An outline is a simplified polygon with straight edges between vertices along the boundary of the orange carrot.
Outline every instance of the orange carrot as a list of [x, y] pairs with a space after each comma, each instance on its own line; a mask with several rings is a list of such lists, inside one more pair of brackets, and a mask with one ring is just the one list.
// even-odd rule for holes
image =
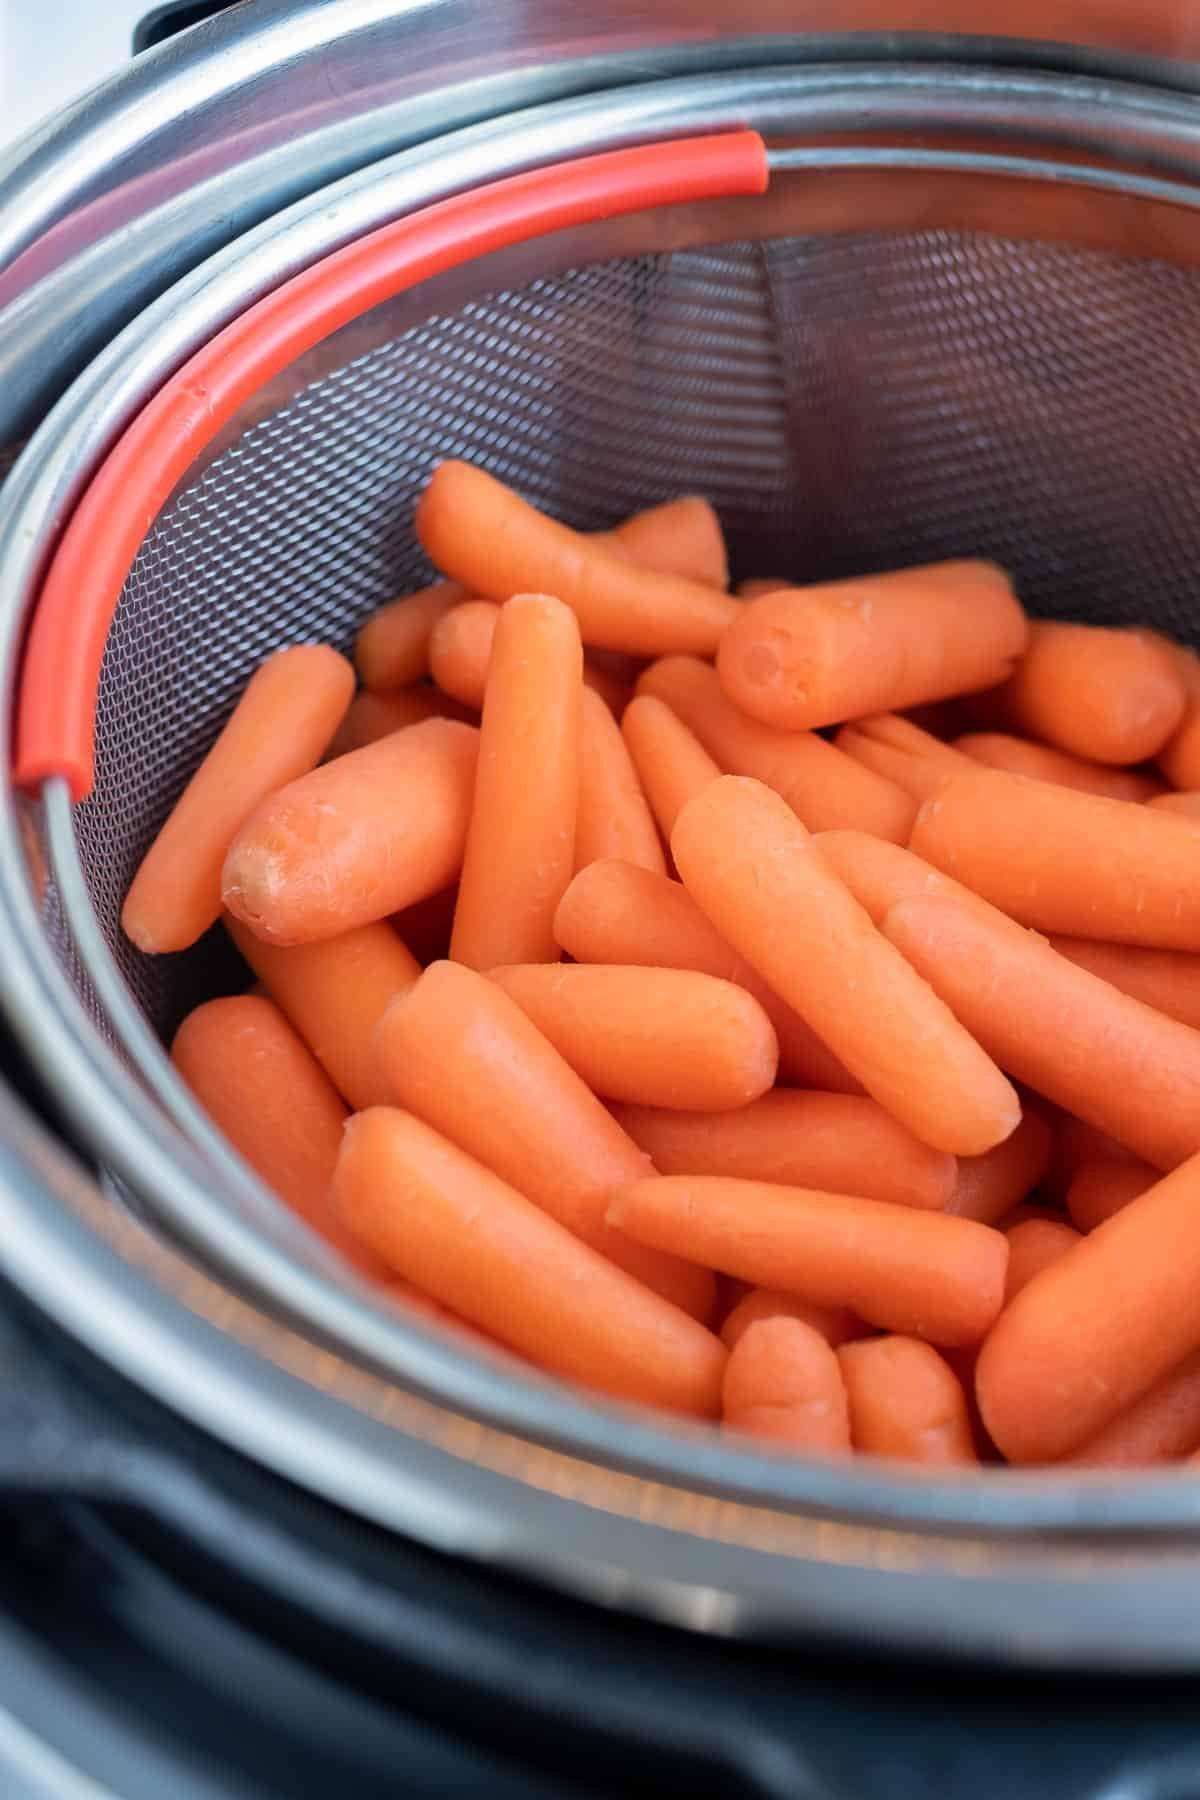
[[991, 1436], [1011, 1462], [1054, 1460], [1082, 1446], [1200, 1344], [1200, 1315], [1194, 1303], [1200, 1274], [1200, 1236], [1194, 1229], [1200, 1198], [1200, 1158], [1193, 1157], [1088, 1235], [1026, 1287], [1006, 1309], [979, 1354], [977, 1396]]
[[1021, 1203], [1015, 1207], [999, 1222], [997, 1228], [1007, 1233], [1020, 1226], [1031, 1222], [1059, 1226], [1067, 1223], [1060, 1211], [1051, 1206], [1042, 1206], [1030, 1203]]
[[630, 563], [626, 557], [546, 517], [483, 470], [448, 460], [436, 469], [416, 507], [416, 534], [432, 560], [479, 595], [503, 602], [517, 592], [539, 590], [556, 594], [577, 616], [583, 640], [590, 645], [636, 654], [655, 655], [683, 650], [710, 655], [727, 623], [739, 612], [739, 602], [705, 584]]
[[1158, 1180], [1158, 1172], [1145, 1163], [1098, 1160], [1081, 1166], [1071, 1182], [1066, 1197], [1066, 1206], [1072, 1222], [1080, 1233], [1088, 1233], [1123, 1209]]
[[1031, 625], [1026, 653], [996, 699], [1002, 717], [1015, 729], [1082, 758], [1106, 764], [1136, 764], [1161, 752], [1183, 719], [1186, 694], [1170, 648], [1155, 633], [1102, 628], [1058, 621], [1036, 621]]
[[795, 583], [783, 578], [750, 577], [743, 580], [737, 584], [735, 590], [739, 599], [749, 601], [779, 590], [794, 587]]
[[457, 892], [456, 887], [448, 887], [396, 913], [390, 922], [404, 944], [423, 967], [434, 961], [443, 960], [448, 956]]
[[581, 696], [578, 806], [575, 845], [575, 869], [611, 857], [666, 875], [666, 863], [656, 825], [620, 726], [603, 700], [585, 686]]
[[1185, 820], [1195, 821], [1200, 818], [1200, 794], [1193, 791], [1169, 792], [1153, 796], [1147, 803], [1151, 808], [1174, 814]]
[[474, 709], [482, 707], [500, 607], [492, 601], [469, 599], [449, 609], [438, 620], [429, 639], [428, 661], [432, 678], [443, 693]]
[[377, 922], [325, 941], [288, 948], [267, 944], [240, 922], [227, 916], [227, 927], [239, 951], [311, 1050], [339, 1091], [356, 1111], [384, 1101], [390, 1094], [378, 1068], [372, 1034], [391, 999], [411, 986], [420, 973], [420, 966], [388, 923]]
[[464, 853], [479, 739], [476, 729], [455, 721], [431, 718], [332, 761], [270, 794], [250, 815], [230, 846], [221, 877], [226, 909], [269, 942], [286, 945], [316, 941], [382, 918], [446, 886], [458, 873]]
[[346, 660], [325, 646], [305, 645], [275, 653], [256, 670], [224, 728], [185, 788], [145, 856], [126, 895], [121, 915], [122, 930], [143, 952], [155, 954], [181, 950], [196, 942], [221, 914], [222, 865], [232, 840], [266, 796], [314, 768], [337, 728], [353, 696], [353, 672]]
[[361, 627], [355, 646], [355, 659], [362, 681], [368, 690], [383, 692], [405, 687], [429, 674], [429, 649], [432, 630], [445, 612], [471, 598], [467, 591], [454, 582], [440, 581], [413, 594], [396, 599], [374, 612]]
[[1125, 1467], [1158, 1464], [1185, 1457], [1200, 1447], [1200, 1353], [1194, 1353], [1171, 1370], [1093, 1437], [1064, 1459], [1062, 1463], [1101, 1467]]
[[1038, 1275], [1056, 1261], [1081, 1240], [1081, 1234], [1064, 1220], [1035, 1218], [1021, 1219], [1008, 1227], [1006, 1233], [1010, 1249], [1005, 1295], [1006, 1305]]
[[901, 788], [919, 802], [936, 792], [947, 773], [960, 772], [971, 765], [961, 754], [906, 719], [894, 714], [881, 714], [841, 727], [835, 738], [836, 746]]
[[821, 1333], [797, 1318], [777, 1316], [758, 1320], [744, 1330], [728, 1359], [723, 1386], [723, 1423], [728, 1428], [792, 1450], [822, 1455], [850, 1452], [850, 1430], [846, 1394], [837, 1357]]
[[402, 1310], [420, 1315], [422, 1320], [432, 1321], [445, 1331], [469, 1339], [472, 1348], [486, 1348], [490, 1351], [500, 1347], [492, 1336], [471, 1324], [411, 1283], [389, 1271], [387, 1280], [382, 1284], [386, 1297]]
[[883, 927], [886, 936], [929, 981], [962, 1022], [1009, 1073], [1114, 1137], [1158, 1168], [1172, 1168], [1200, 1146], [1200, 1035], [1143, 1005], [1059, 956], [1044, 940], [978, 905], [931, 897], [902, 900], [887, 913]]
[[234, 1148], [267, 1185], [311, 1227], [363, 1273], [380, 1278], [387, 1269], [342, 1223], [330, 1205], [330, 1187], [341, 1146], [348, 1111], [323, 1070], [272, 1001], [246, 995], [209, 1001], [195, 1009], [180, 1026], [170, 1050], [177, 1071]]
[[557, 960], [560, 952], [552, 930], [553, 914], [572, 876], [579, 786], [578, 757], [582, 657], [576, 620], [562, 604], [546, 596], [520, 595], [503, 606], [497, 629], [481, 727], [479, 763], [451, 943], [453, 959], [481, 969], [508, 962]]
[[766, 1013], [752, 996], [731, 983], [692, 971], [611, 965], [532, 965], [501, 967], [488, 972], [595, 1093], [639, 1105], [718, 1111], [741, 1107], [765, 1094], [774, 1082], [778, 1059], [777, 1039]]
[[721, 773], [721, 769], [690, 730], [665, 703], [648, 693], [632, 700], [622, 718], [620, 727], [642, 787], [663, 835], [668, 838], [680, 810], [687, 800]]
[[681, 813], [672, 836], [672, 851], [683, 881], [712, 922], [787, 1002], [805, 1017], [872, 1096], [927, 1145], [961, 1155], [979, 1155], [1011, 1134], [1020, 1119], [1020, 1105], [1011, 1085], [943, 1003], [875, 928], [865, 910], [828, 866], [801, 823], [776, 793], [757, 782], [724, 776], [695, 797]]
[[847, 1309], [821, 1306], [769, 1288], [753, 1287], [729, 1311], [719, 1332], [728, 1350], [734, 1349], [747, 1329], [759, 1320], [781, 1316], [800, 1321], [814, 1329], [834, 1348], [846, 1341], [869, 1334], [870, 1328]]
[[1023, 923], [1042, 931], [1164, 948], [1200, 951], [1200, 837], [1183, 822], [1156, 810], [980, 767], [972, 774], [952, 777], [919, 809], [910, 840], [910, 849]]
[[493, 1170], [577, 1236], [687, 1310], [707, 1319], [713, 1305], [713, 1280], [709, 1272], [645, 1250], [605, 1226], [605, 1212], [609, 1191], [646, 1175], [650, 1163], [539, 1030], [497, 985], [455, 963], [434, 963], [412, 988], [389, 1007], [375, 1035], [380, 1064], [399, 1102]]
[[334, 1183], [334, 1203], [349, 1226], [399, 1273], [447, 1307], [549, 1370], [623, 1399], [705, 1417], [717, 1412], [726, 1351], [712, 1333], [592, 1250], [499, 1177], [418, 1119], [382, 1106], [358, 1115], [348, 1125]]
[[848, 1399], [853, 1447], [861, 1453], [939, 1466], [971, 1465], [977, 1462], [966, 1397], [960, 1380], [948, 1362], [928, 1344], [910, 1336], [893, 1335], [844, 1345], [836, 1352]]
[[591, 534], [591, 540], [616, 551], [626, 559], [647, 569], [680, 576], [721, 590], [728, 586], [728, 562], [720, 520], [709, 502], [698, 496], [686, 496], [637, 512], [608, 532]]
[[459, 718], [469, 723], [476, 722], [466, 709], [428, 684], [418, 683], [405, 688], [383, 693], [364, 691], [354, 699], [328, 749], [327, 760], [358, 749], [396, 731], [433, 717]]
[[822, 858], [856, 898], [877, 926], [881, 923], [891, 906], [901, 899], [929, 895], [951, 898], [968, 903], [977, 903], [977, 896], [908, 850], [858, 831], [832, 831], [816, 835], [813, 841]]
[[1174, 788], [1186, 791], [1200, 789], [1200, 659], [1190, 647], [1167, 642], [1167, 649], [1185, 693], [1185, 707], [1181, 722], [1165, 746], [1156, 756], [1157, 765]]
[[953, 1156], [928, 1148], [870, 1099], [839, 1093], [778, 1089], [733, 1112], [684, 1112], [625, 1106], [612, 1109], [619, 1122], [663, 1174], [721, 1175], [853, 1194], [928, 1210], [943, 1210], [954, 1190], [958, 1166]]
[[1006, 1141], [981, 1157], [959, 1159], [954, 1189], [945, 1209], [951, 1214], [995, 1226], [1039, 1184], [1049, 1165], [1053, 1138], [1049, 1126], [1034, 1112], [1026, 1108], [1019, 1125]]
[[781, 1073], [788, 1080], [828, 1090], [861, 1093], [861, 1087], [814, 1032], [722, 938], [679, 883], [627, 864], [607, 861], [592, 864], [573, 878], [555, 916], [555, 934], [562, 948], [578, 963], [634, 964], [644, 967], [693, 969], [733, 983], [755, 996], [770, 1019], [778, 1037]]
[[778, 731], [745, 717], [724, 695], [714, 669], [696, 658], [670, 657], [655, 662], [638, 681], [637, 692], [661, 699], [684, 723], [724, 771], [753, 777], [778, 791], [811, 830], [854, 827], [897, 841], [906, 840], [916, 811], [910, 795], [812, 733]]
[[721, 684], [732, 701], [753, 718], [788, 730], [811, 729], [990, 686], [1004, 679], [1026, 646], [1029, 624], [1003, 570], [983, 562], [957, 562], [764, 595], [744, 606], [721, 640], [717, 661]]
[[954, 749], [987, 766], [1014, 774], [1134, 803], [1145, 802], [1162, 793], [1162, 784], [1151, 777], [1132, 770], [1114, 768], [1012, 735], [980, 732], [966, 734], [955, 740]]
[[[438, 622], [430, 638], [429, 659], [432, 676], [443, 696], [442, 709], [452, 716], [467, 715], [482, 708], [500, 606], [493, 601], [469, 600], [452, 608]], [[619, 718], [631, 696], [630, 684], [585, 657], [583, 667], [583, 684], [594, 691]]]
[[857, 1197], [721, 1177], [674, 1177], [641, 1180], [613, 1194], [608, 1209], [609, 1223], [641, 1243], [828, 1306], [848, 1307], [870, 1324], [915, 1334], [949, 1346], [976, 1343], [994, 1322], [1001, 1308], [1008, 1247], [1001, 1233], [967, 1220]]
[[1200, 956], [1193, 953], [1153, 949], [1052, 934], [1049, 940], [1058, 953], [1124, 992], [1184, 1024], [1200, 1029]]

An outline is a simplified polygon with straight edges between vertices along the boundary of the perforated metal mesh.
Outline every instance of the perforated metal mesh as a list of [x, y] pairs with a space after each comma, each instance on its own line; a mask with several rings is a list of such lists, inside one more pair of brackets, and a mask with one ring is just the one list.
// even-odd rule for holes
[[[561, 517], [588, 528], [683, 490], [706, 493], [720, 509], [738, 571], [812, 579], [961, 554], [987, 554], [1011, 567], [1030, 606], [1107, 622], [1150, 620], [1186, 637], [1195, 627], [1200, 523], [1194, 492], [1200, 422], [1200, 275], [1089, 251], [940, 232], [785, 241], [647, 256], [561, 275], [430, 320], [320, 375], [273, 414], [258, 419], [172, 502], [147, 539], [123, 594], [105, 660], [98, 711], [98, 786], [77, 815], [78, 840], [98, 915], [127, 980], [159, 1030], [167, 1033], [197, 997], [227, 990], [238, 974], [217, 935], [186, 956], [150, 961], [129, 950], [117, 928], [120, 900], [141, 854], [256, 663], [273, 647], [316, 637], [346, 647], [369, 609], [431, 575], [411, 532], [412, 504], [435, 462], [448, 455], [477, 460]], [[46, 922], [90, 1004], [49, 895]]]

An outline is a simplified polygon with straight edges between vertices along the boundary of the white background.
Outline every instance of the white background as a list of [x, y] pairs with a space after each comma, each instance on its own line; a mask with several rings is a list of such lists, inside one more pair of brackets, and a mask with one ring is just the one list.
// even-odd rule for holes
[[20, 137], [48, 114], [61, 110], [85, 90], [125, 65], [131, 58], [134, 29], [146, 15], [156, 9], [156, 0], [0, 0], [0, 158]]

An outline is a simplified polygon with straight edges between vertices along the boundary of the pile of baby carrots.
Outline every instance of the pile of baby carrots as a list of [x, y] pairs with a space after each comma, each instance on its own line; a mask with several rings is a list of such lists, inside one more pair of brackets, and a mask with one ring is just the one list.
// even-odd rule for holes
[[323, 645], [283, 648], [262, 665], [144, 858], [123, 907], [124, 931], [147, 954], [180, 952], [222, 920], [255, 985], [193, 1011], [171, 1049], [177, 1068], [232, 1143], [273, 1189], [394, 1304], [600, 1393], [705, 1419], [795, 1453], [884, 1455], [922, 1464], [1149, 1464], [1192, 1457], [1200, 1439], [1200, 659], [1155, 633], [1028, 619], [1002, 569], [968, 560], [814, 587], [757, 579], [731, 595], [722, 530], [705, 500], [683, 497], [590, 536], [549, 519], [479, 468], [444, 462], [418, 501], [416, 533], [442, 580], [367, 619], [350, 662]]

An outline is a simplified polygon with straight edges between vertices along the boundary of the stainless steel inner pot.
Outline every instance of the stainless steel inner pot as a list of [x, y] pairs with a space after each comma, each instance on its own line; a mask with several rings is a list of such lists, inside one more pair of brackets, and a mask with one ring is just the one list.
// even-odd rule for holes
[[1031, 608], [1100, 621], [1142, 620], [1196, 640], [1200, 521], [1193, 503], [1200, 329], [1200, 108], [1188, 98], [1113, 82], [978, 69], [880, 65], [711, 73], [542, 106], [392, 157], [291, 206], [192, 271], [105, 348], [45, 420], [0, 492], [0, 681], [10, 722], [23, 626], [58, 527], [113, 435], [184, 356], [291, 270], [387, 219], [488, 178], [614, 145], [746, 124], [765, 133], [775, 168], [768, 195], [606, 220], [480, 260], [363, 315], [255, 398], [153, 522], [126, 586], [108, 643], [97, 711], [97, 788], [78, 809], [54, 780], [33, 804], [0, 796], [0, 1004], [112, 1180], [106, 1194], [61, 1173], [18, 1133], [24, 1176], [0, 1194], [8, 1267], [34, 1297], [101, 1353], [244, 1449], [374, 1518], [442, 1544], [704, 1629], [794, 1637], [815, 1632], [1049, 1663], [1186, 1666], [1200, 1661], [1200, 1484], [1180, 1473], [1085, 1479], [999, 1472], [939, 1481], [863, 1464], [843, 1471], [731, 1450], [713, 1434], [598, 1405], [505, 1365], [479, 1363], [390, 1313], [308, 1242], [189, 1112], [159, 1046], [190, 1004], [241, 979], [215, 937], [184, 957], [149, 962], [121, 940], [116, 912], [138, 858], [256, 662], [277, 643], [315, 636], [345, 646], [371, 607], [429, 576], [410, 531], [413, 500], [439, 457], [469, 456], [583, 528], [681, 491], [706, 492], [721, 510], [737, 570], [816, 578], [950, 555], [987, 554], [1008, 564]]

